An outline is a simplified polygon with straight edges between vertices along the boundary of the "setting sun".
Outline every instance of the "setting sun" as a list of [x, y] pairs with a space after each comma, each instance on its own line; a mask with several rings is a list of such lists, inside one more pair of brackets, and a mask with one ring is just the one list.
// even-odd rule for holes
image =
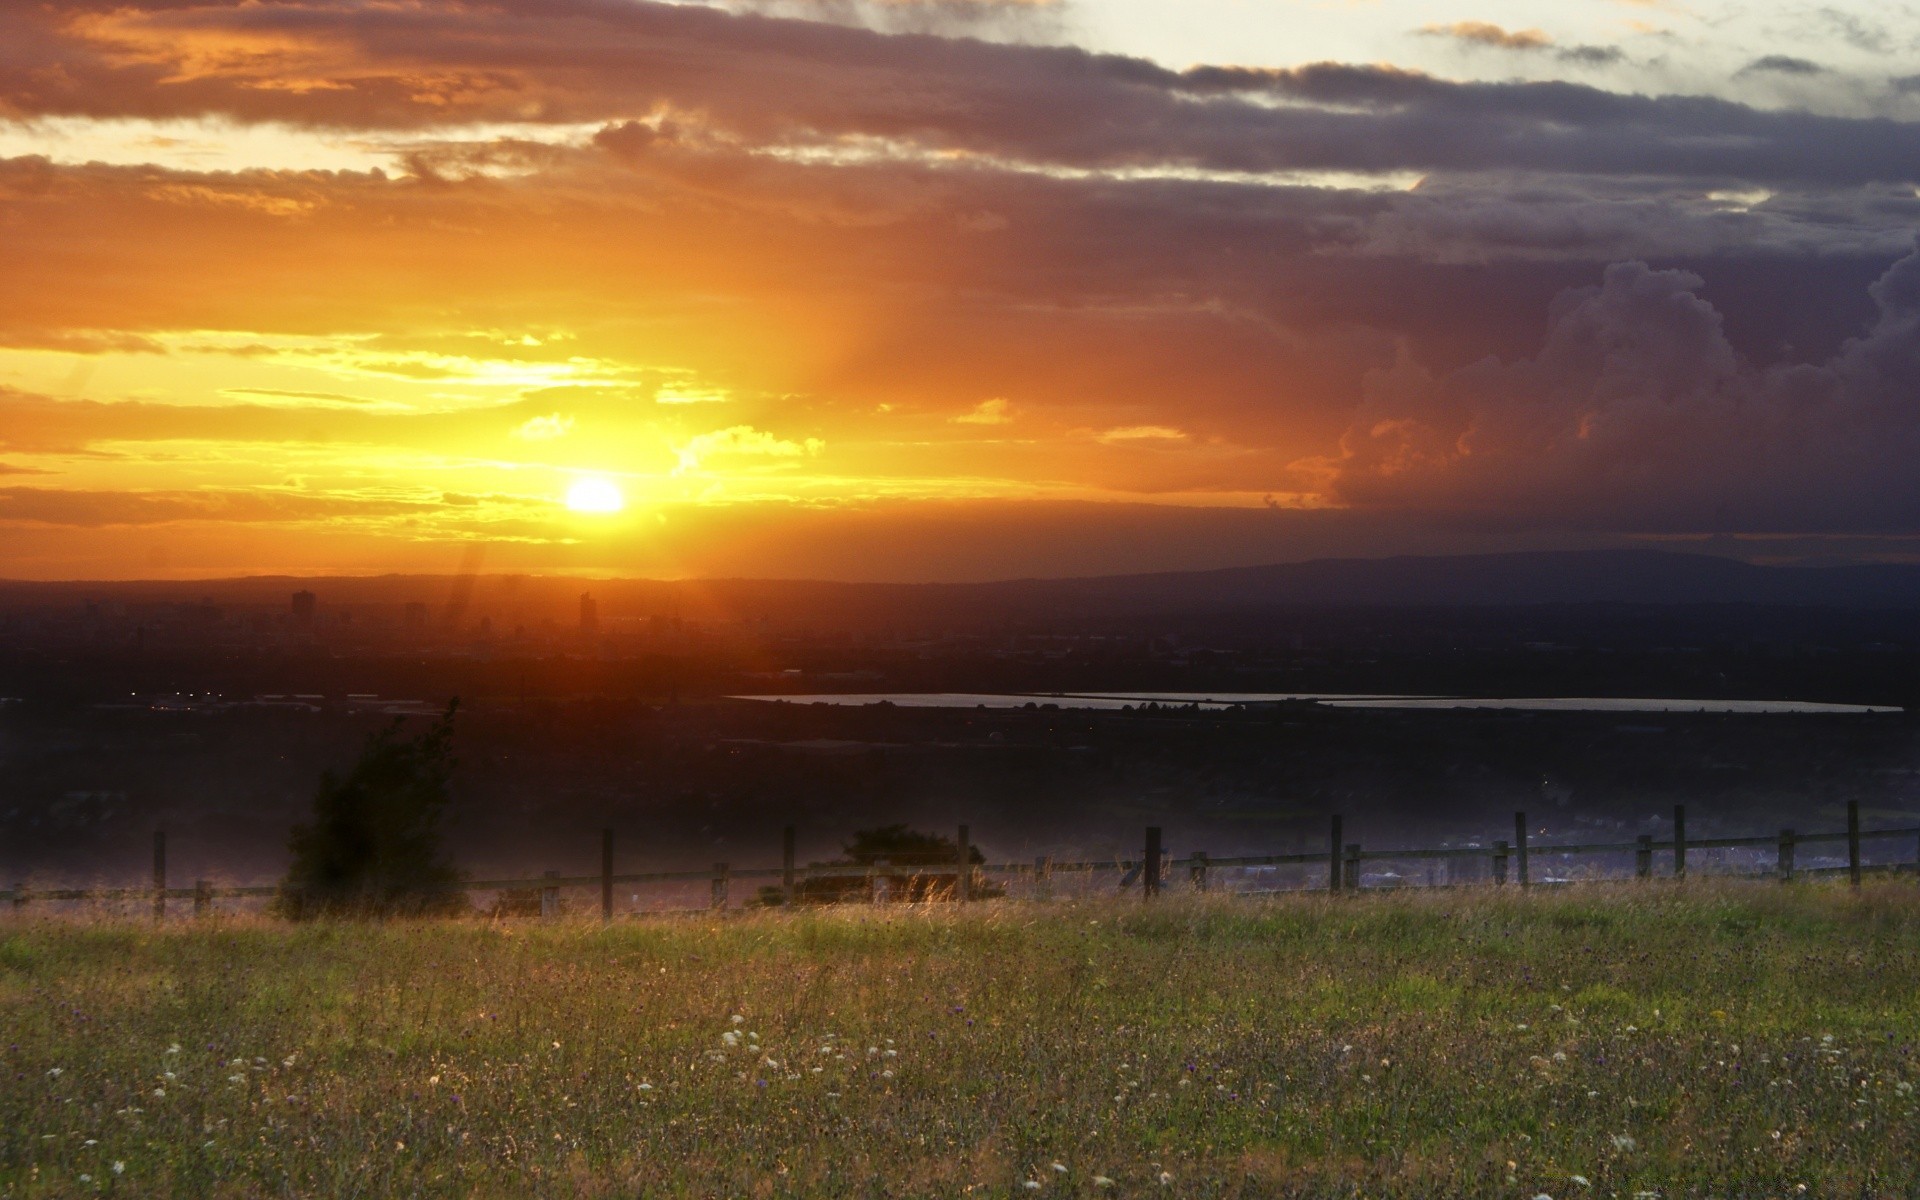
[[570, 486], [565, 497], [565, 505], [569, 510], [580, 513], [598, 514], [617, 513], [625, 507], [625, 498], [619, 487], [611, 481], [602, 477], [591, 476], [579, 479]]

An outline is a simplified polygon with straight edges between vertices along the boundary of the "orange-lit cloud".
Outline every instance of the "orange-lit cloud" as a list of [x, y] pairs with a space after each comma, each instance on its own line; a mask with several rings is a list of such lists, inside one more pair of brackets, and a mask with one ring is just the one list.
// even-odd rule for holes
[[[595, 0], [322, 4], [264, 1], [0, 7], [0, 145], [41, 150], [0, 159], [0, 532], [0, 574], [141, 574], [162, 542], [168, 570], [387, 568], [479, 540], [514, 548], [489, 561], [558, 568], [813, 573], [799, 550], [863, 578], [993, 573], [992, 537], [1048, 539], [1077, 520], [1088, 531], [1074, 568], [1201, 565], [1190, 558], [1415, 548], [1412, 530], [1442, 541], [1744, 528], [1840, 532], [1901, 527], [1920, 507], [1890, 474], [1836, 466], [1915, 444], [1901, 271], [1866, 292], [1920, 226], [1916, 126], [1555, 83], [1467, 84], [1385, 66], [1193, 67], [947, 34], [1054, 15], [1050, 5], [743, 3], [725, 8]], [[582, 476], [617, 484], [626, 507], [586, 526], [564, 498]], [[1551, 48], [1545, 34], [1450, 28], [1448, 36], [1521, 52]], [[1690, 263], [1704, 282], [1609, 264], [1645, 259]], [[949, 570], [918, 550], [913, 529], [946, 531]], [[1134, 527], [1164, 543], [1097, 533]]]

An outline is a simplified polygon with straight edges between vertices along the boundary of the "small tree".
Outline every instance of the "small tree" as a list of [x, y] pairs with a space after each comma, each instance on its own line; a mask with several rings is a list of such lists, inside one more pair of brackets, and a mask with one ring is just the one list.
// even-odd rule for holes
[[462, 875], [441, 857], [439, 822], [449, 800], [448, 787], [455, 764], [452, 752], [453, 720], [458, 704], [457, 698], [431, 727], [411, 738], [401, 737], [401, 719], [369, 737], [358, 761], [343, 778], [325, 771], [314, 801], [312, 822], [296, 827], [289, 840], [293, 859], [276, 904], [279, 912], [294, 919], [340, 916], [362, 917], [451, 914], [468, 910], [467, 899], [457, 886]]

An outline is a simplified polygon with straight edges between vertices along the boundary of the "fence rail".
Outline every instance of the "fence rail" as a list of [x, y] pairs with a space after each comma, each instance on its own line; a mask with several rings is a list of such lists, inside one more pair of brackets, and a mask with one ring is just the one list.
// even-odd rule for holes
[[[783, 861], [778, 867], [736, 869], [723, 862], [704, 870], [614, 872], [614, 831], [601, 830], [601, 870], [596, 874], [465, 880], [444, 887], [460, 892], [538, 892], [542, 916], [559, 913], [561, 889], [598, 888], [602, 919], [615, 916], [614, 887], [623, 885], [708, 883], [711, 908], [727, 908], [731, 881], [779, 881], [772, 903], [799, 903], [810, 879], [866, 880], [872, 891], [885, 892], [882, 881], [951, 879], [937, 897], [966, 903], [998, 881], [1029, 880], [1036, 898], [1050, 895], [1055, 878], [1119, 872], [1121, 893], [1137, 884], [1146, 900], [1159, 895], [1182, 869], [1192, 890], [1208, 891], [1216, 871], [1291, 866], [1325, 866], [1325, 884], [1259, 891], [1360, 891], [1459, 884], [1410, 883], [1401, 879], [1370, 886], [1360, 868], [1363, 863], [1451, 860], [1485, 860], [1492, 886], [1506, 886], [1510, 867], [1520, 888], [1622, 878], [1533, 880], [1530, 860], [1592, 855], [1635, 855], [1635, 879], [1655, 878], [1655, 856], [1667, 857], [1670, 877], [1685, 878], [1689, 850], [1775, 849], [1772, 869], [1713, 872], [1718, 875], [1748, 878], [1846, 877], [1857, 887], [1865, 874], [1920, 873], [1920, 826], [1862, 830], [1857, 802], [1848, 802], [1846, 830], [1808, 833], [1785, 828], [1774, 836], [1687, 837], [1684, 805], [1675, 805], [1671, 837], [1642, 836], [1633, 841], [1557, 844], [1533, 842], [1524, 812], [1514, 813], [1514, 841], [1470, 846], [1373, 848], [1343, 841], [1343, 818], [1332, 816], [1328, 847], [1320, 851], [1214, 857], [1201, 850], [1176, 858], [1163, 851], [1161, 827], [1147, 827], [1140, 857], [1059, 862], [1044, 856], [1029, 862], [967, 864], [972, 845], [967, 825], [958, 826], [955, 861], [945, 864], [894, 864], [796, 863], [794, 826], [782, 831]], [[155, 918], [164, 918], [169, 900], [192, 900], [195, 916], [210, 913], [215, 899], [274, 898], [284, 890], [278, 885], [225, 886], [201, 880], [190, 887], [168, 886], [165, 832], [153, 836], [153, 887], [31, 888], [21, 882], [0, 891], [0, 902], [19, 914], [35, 901], [150, 901]], [[1796, 862], [1800, 845], [1846, 845], [1846, 866], [1807, 867]], [[1912, 845], [1912, 861], [1864, 863], [1863, 843], [1904, 839]], [[900, 894], [926, 898], [928, 890], [910, 888]]]

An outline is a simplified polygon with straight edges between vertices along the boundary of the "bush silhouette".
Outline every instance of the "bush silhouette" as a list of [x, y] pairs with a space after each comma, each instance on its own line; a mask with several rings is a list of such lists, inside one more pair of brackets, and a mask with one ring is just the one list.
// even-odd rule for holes
[[[955, 840], [944, 835], [912, 830], [903, 823], [857, 831], [852, 841], [843, 846], [843, 853], [854, 863], [869, 865], [882, 861], [901, 866], [938, 866], [951, 868], [955, 865], [958, 848]], [[978, 846], [970, 846], [969, 862], [976, 864], [984, 863], [985, 859]]]
[[453, 720], [458, 704], [457, 698], [431, 727], [411, 738], [401, 737], [402, 720], [370, 736], [357, 762], [344, 777], [325, 772], [314, 800], [313, 820], [294, 829], [289, 844], [293, 859], [276, 903], [279, 913], [292, 918], [444, 915], [468, 911], [468, 900], [458, 886], [462, 875], [441, 857], [439, 822], [449, 800], [448, 787], [455, 764], [452, 752]]

